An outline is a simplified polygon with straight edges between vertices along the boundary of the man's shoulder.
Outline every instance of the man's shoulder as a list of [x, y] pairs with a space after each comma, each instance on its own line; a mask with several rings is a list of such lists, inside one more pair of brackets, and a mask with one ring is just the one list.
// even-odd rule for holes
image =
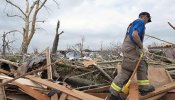
[[144, 20], [140, 19], [136, 19], [133, 23], [134, 24], [144, 24]]

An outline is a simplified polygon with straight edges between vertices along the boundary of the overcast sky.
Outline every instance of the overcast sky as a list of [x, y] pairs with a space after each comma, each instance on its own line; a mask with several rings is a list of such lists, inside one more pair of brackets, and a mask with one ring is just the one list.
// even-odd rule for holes
[[[138, 14], [143, 11], [146, 11], [150, 13], [152, 18], [152, 23], [146, 24], [146, 34], [148, 34], [170, 42], [175, 43], [175, 31], [166, 22], [171, 22], [175, 27], [175, 15], [174, 10], [175, 12], [174, 0], [158, 0], [160, 1], [152, 0], [56, 0], [59, 4], [59, 8], [52, 0], [48, 0], [47, 4], [48, 10], [44, 10], [39, 14], [40, 18], [47, 21], [43, 24], [39, 24], [36, 26], [44, 29], [37, 31], [32, 40], [30, 45], [29, 50], [33, 50], [33, 48], [38, 48], [40, 51], [47, 47], [52, 47], [53, 40], [55, 35], [56, 24], [58, 19], [60, 20], [61, 24], [59, 31], [64, 31], [64, 33], [60, 36], [59, 49], [65, 49], [69, 46], [74, 45], [80, 42], [82, 36], [85, 37], [85, 47], [91, 49], [99, 49], [102, 42], [104, 47], [110, 46], [110, 43], [122, 43], [124, 36], [126, 32], [126, 29], [129, 23], [138, 18]], [[5, 32], [16, 29], [21, 29], [24, 23], [18, 18], [10, 18], [6, 17], [6, 12], [11, 10], [4, 6], [6, 5], [5, 0], [0, 0], [0, 19], [1, 17], [0, 24], [0, 31], [1, 37], [3, 32]], [[16, 40], [13, 44], [16, 48], [20, 48], [22, 35], [20, 34], [14, 35]], [[153, 42], [161, 43], [159, 41], [155, 41], [152, 39], [146, 37], [144, 42], [147, 46]], [[21, 0], [16, 0], [22, 2], [19, 4], [24, 5]], [[3, 41], [0, 41], [1, 46]], [[15, 12], [15, 9], [12, 10]]]

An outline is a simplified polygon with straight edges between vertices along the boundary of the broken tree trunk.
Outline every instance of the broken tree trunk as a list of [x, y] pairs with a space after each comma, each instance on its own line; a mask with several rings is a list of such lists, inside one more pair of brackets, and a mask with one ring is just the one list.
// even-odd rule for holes
[[52, 54], [56, 54], [57, 49], [59, 40], [59, 36], [63, 33], [65, 33], [63, 31], [60, 33], [58, 33], [58, 30], [60, 25], [60, 21], [58, 19], [57, 25], [55, 38], [53, 43], [52, 50]]
[[6, 34], [4, 32], [3, 37], [3, 43], [2, 47], [3, 46], [2, 56], [4, 59], [6, 52], [6, 39], [5, 41], [6, 37]]
[[65, 79], [67, 80], [63, 80], [67, 83], [72, 85], [76, 87], [87, 86], [92, 85], [90, 84], [95, 84], [95, 83], [89, 80], [77, 77], [71, 77], [69, 78]]

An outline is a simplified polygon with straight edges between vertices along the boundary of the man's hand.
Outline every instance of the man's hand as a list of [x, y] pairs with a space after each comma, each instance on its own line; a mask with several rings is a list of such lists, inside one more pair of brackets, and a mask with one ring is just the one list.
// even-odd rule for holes
[[143, 49], [143, 45], [138, 34], [138, 31], [136, 30], [134, 31], [133, 31], [132, 35], [135, 42], [137, 46], [141, 49]]
[[142, 48], [141, 50], [138, 46], [136, 49], [136, 50], [140, 56], [143, 52], [143, 56], [144, 54], [144, 49]]

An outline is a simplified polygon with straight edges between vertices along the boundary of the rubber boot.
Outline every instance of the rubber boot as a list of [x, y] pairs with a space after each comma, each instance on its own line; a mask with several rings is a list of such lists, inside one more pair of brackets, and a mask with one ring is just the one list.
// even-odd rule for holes
[[139, 87], [139, 91], [141, 95], [145, 95], [150, 92], [153, 92], [155, 89], [153, 85], [140, 85]]
[[111, 94], [104, 100], [124, 100], [120, 95], [116, 96], [112, 94]]

